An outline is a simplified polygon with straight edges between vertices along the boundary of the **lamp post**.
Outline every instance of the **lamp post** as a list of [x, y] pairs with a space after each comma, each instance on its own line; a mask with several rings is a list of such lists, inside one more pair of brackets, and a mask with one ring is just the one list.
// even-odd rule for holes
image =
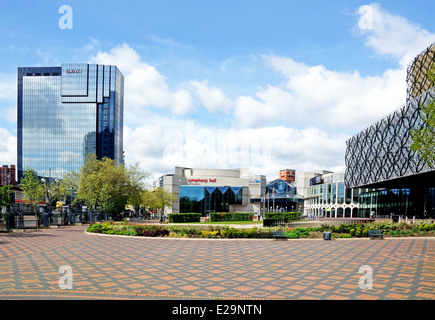
[[47, 205], [48, 200], [47, 193], [47, 182], [45, 178], [41, 178], [41, 182], [45, 183], [44, 184], [44, 200]]

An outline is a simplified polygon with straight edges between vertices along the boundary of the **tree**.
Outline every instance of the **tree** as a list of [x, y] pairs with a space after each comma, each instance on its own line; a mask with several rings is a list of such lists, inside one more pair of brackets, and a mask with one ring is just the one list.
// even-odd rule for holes
[[168, 192], [163, 189], [165, 188], [158, 187], [150, 191], [146, 190], [143, 193], [142, 198], [143, 196], [144, 206], [147, 207], [159, 209], [163, 209], [166, 207], [172, 207], [173, 202], [176, 200], [176, 196], [171, 192]]
[[[421, 113], [421, 125], [410, 130], [410, 135], [412, 143], [410, 149], [418, 154], [423, 162], [430, 167], [435, 167], [435, 99], [431, 99], [425, 104], [419, 106]], [[427, 74], [431, 87], [434, 87], [435, 83], [435, 64], [428, 70]]]
[[43, 200], [44, 194], [44, 187], [42, 183], [38, 179], [37, 173], [32, 169], [26, 169], [21, 180], [21, 187], [26, 197], [26, 203], [32, 206], [35, 213], [37, 215], [37, 210], [39, 203], [39, 201]]
[[135, 164], [126, 168], [128, 177], [129, 177], [128, 181], [128, 185], [129, 195], [128, 203], [133, 206], [135, 211], [142, 205], [142, 194], [145, 189], [145, 181], [150, 175], [149, 173], [142, 171], [139, 167], [139, 163], [135, 163]]
[[65, 196], [65, 201], [67, 202], [68, 195], [70, 197], [70, 201], [71, 205], [73, 203], [73, 199], [74, 191], [77, 191], [79, 186], [79, 182], [80, 176], [78, 172], [74, 171], [71, 171], [66, 174], [63, 177], [59, 187], [59, 194]]
[[8, 206], [13, 204], [13, 198], [11, 194], [11, 190], [12, 186], [8, 185], [3, 185], [5, 186], [0, 187], [0, 212], [3, 207]]
[[119, 165], [113, 159], [105, 158], [98, 160], [95, 154], [88, 156], [84, 164], [81, 169], [78, 180], [78, 186], [77, 199], [84, 202], [89, 207], [93, 207], [100, 206], [106, 213], [119, 213], [123, 211], [127, 203], [131, 200], [135, 200], [136, 194], [142, 192], [143, 179], [148, 175], [141, 171], [138, 164], [131, 166]]
[[[4, 222], [6, 225], [6, 229], [9, 231], [10, 228], [7, 214], [9, 211], [8, 206], [12, 205], [13, 203], [13, 198], [11, 192], [11, 188], [13, 187], [9, 185], [5, 185], [1, 187], [0, 188], [0, 222], [2, 219], [3, 213], [7, 213], [6, 214], [4, 218]], [[5, 209], [7, 210], [4, 212], [4, 208]]]

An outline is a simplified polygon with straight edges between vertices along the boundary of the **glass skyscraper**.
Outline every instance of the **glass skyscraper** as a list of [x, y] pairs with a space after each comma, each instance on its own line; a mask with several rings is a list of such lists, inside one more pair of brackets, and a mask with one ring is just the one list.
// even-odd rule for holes
[[18, 180], [23, 176], [24, 170], [31, 169], [35, 170], [40, 177], [44, 177], [61, 179], [68, 171], [80, 169], [87, 155], [95, 153], [99, 159], [106, 157], [112, 158], [119, 163], [123, 163], [123, 123], [124, 77], [116, 66], [78, 63], [64, 64], [59, 67], [24, 67], [18, 68], [17, 134], [18, 138], [17, 153]]

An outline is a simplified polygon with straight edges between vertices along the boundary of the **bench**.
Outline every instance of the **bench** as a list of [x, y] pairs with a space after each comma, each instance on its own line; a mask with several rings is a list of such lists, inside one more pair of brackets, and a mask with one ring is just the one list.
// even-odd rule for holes
[[288, 240], [287, 239], [285, 235], [285, 231], [273, 231], [273, 239], [276, 240], [280, 239], [284, 240]]
[[368, 234], [370, 237], [370, 239], [373, 239], [375, 237], [380, 237], [380, 239], [383, 239], [383, 234], [382, 230], [368, 230]]

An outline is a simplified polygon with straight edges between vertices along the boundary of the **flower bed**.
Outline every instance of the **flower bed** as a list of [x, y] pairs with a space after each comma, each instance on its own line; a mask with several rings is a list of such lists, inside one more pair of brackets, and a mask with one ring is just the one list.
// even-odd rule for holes
[[91, 225], [87, 228], [87, 232], [120, 235], [154, 237], [176, 237], [199, 238], [273, 238], [273, 231], [278, 230], [284, 230], [286, 237], [290, 239], [307, 238], [323, 238], [323, 231], [330, 231], [333, 238], [355, 238], [368, 237], [368, 230], [373, 229], [379, 229], [383, 231], [384, 235], [396, 237], [399, 236], [435, 236], [435, 222], [430, 220], [425, 221], [421, 221], [415, 224], [408, 224], [404, 222], [398, 223], [393, 223], [389, 221], [347, 225], [343, 224], [339, 226], [322, 225], [321, 227], [311, 228], [300, 228], [268, 227], [238, 228], [223, 226], [206, 225], [202, 226], [184, 225], [151, 225], [131, 224], [126, 221], [120, 222], [112, 222], [96, 223]]

